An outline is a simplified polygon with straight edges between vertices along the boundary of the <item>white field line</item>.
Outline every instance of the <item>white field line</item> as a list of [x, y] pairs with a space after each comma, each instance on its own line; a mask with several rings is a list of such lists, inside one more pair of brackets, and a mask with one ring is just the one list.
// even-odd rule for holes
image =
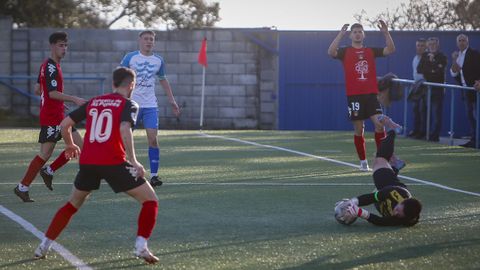
[[[252, 145], [254, 146], [273, 149], [275, 150], [287, 152], [299, 155], [330, 162], [337, 164], [351, 167], [359, 169], [359, 166], [351, 163], [336, 160], [320, 156], [310, 154], [286, 148], [269, 145], [252, 142], [239, 139], [216, 135], [211, 135], [200, 131], [197, 135], [209, 138], [215, 138], [219, 139], [232, 141], [244, 144]], [[411, 177], [400, 175], [399, 174], [399, 178], [440, 188], [445, 190], [457, 192], [475, 196], [480, 197], [480, 193], [472, 192], [450, 187], [432, 182]]]
[[[371, 182], [367, 183], [339, 183], [335, 182], [331, 183], [303, 183], [299, 182], [295, 183], [283, 182], [171, 182], [165, 181], [162, 185], [175, 186], [200, 185], [209, 186], [300, 186], [298, 187], [307, 186], [355, 186], [371, 186], [375, 185]], [[63, 182], [54, 182], [54, 185], [73, 185], [73, 183]], [[13, 186], [19, 183], [9, 182], [3, 182], [5, 183], [0, 183], [0, 185], [9, 185]], [[411, 185], [415, 185], [422, 186], [426, 184], [421, 183], [413, 183]], [[33, 183], [30, 185], [39, 185], [43, 186], [43, 183]], [[106, 185], [108, 184], [102, 181], [101, 185]]]
[[[42, 240], [45, 235], [33, 225], [24, 219], [3, 206], [0, 204], [0, 213], [1, 213], [20, 225], [39, 239]], [[93, 269], [90, 267], [81, 260], [74, 255], [68, 250], [61, 245], [54, 241], [52, 245], [52, 249], [58, 253], [66, 260], [72, 265], [78, 269], [87, 270]], [[33, 249], [32, 251], [32, 258], [33, 256]]]

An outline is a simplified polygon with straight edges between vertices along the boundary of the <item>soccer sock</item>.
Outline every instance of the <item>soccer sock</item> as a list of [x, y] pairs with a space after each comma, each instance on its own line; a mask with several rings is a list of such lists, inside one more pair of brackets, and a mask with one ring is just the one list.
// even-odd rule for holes
[[358, 156], [360, 160], [365, 160], [366, 158], [366, 151], [365, 140], [363, 136], [360, 136], [354, 135], [354, 142]]
[[24, 177], [21, 182], [22, 185], [29, 186], [33, 181], [37, 175], [39, 171], [46, 162], [46, 161], [39, 156], [37, 154], [31, 162]]
[[381, 131], [383, 132], [375, 132], [375, 141], [377, 150], [377, 152], [380, 147], [382, 139], [384, 139], [386, 135], [385, 131]]
[[159, 165], [160, 153], [159, 148], [157, 148], [149, 147], [148, 152], [150, 164], [150, 168], [151, 176], [156, 176], [158, 172]]
[[142, 208], [139, 215], [138, 222], [138, 227], [137, 236], [141, 236], [147, 239], [149, 238], [154, 228], [156, 222], [158, 211], [158, 202], [156, 201], [146, 201], [142, 204]]
[[50, 166], [50, 167], [52, 170], [54, 172], [60, 168], [64, 165], [69, 161], [65, 156], [65, 151], [62, 151], [61, 153]]
[[386, 159], [388, 161], [390, 160], [394, 152], [394, 141], [396, 134], [394, 130], [390, 130], [387, 134], [387, 135], [382, 141], [380, 147], [377, 152], [376, 157], [382, 157]]
[[77, 209], [69, 202], [67, 202], [63, 207], [59, 209], [52, 220], [48, 229], [45, 235], [48, 239], [55, 240], [60, 234], [67, 225], [69, 222], [71, 218], [77, 211]]

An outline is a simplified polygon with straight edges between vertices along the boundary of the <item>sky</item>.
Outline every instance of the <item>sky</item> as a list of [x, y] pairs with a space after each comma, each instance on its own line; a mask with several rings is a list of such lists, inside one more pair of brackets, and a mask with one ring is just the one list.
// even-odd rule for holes
[[[204, 0], [208, 3], [217, 2], [220, 4], [220, 14], [221, 20], [215, 24], [216, 27], [227, 28], [247, 28], [274, 27], [279, 30], [339, 30], [343, 24], [347, 23], [351, 24], [355, 22], [353, 16], [360, 13], [364, 9], [367, 13], [368, 17], [374, 17], [378, 14], [388, 9], [393, 11], [403, 3], [408, 3], [410, 0], [292, 0], [288, 1], [284, 0]], [[113, 25], [111, 29], [140, 29], [145, 28], [140, 21], [133, 25], [128, 22], [128, 18], [124, 17]], [[166, 30], [166, 25], [159, 25], [158, 30]], [[364, 25], [364, 28], [368, 30], [372, 29], [370, 25]]]
[[[217, 27], [228, 28], [247, 28], [270, 27], [274, 26], [279, 30], [339, 30], [343, 24], [348, 23], [352, 24], [354, 21], [353, 15], [359, 13], [364, 9], [369, 17], [375, 16], [388, 8], [392, 11], [402, 3], [409, 2], [406, 0], [297, 0], [293, 1], [279, 0], [207, 0], [207, 2], [219, 2], [220, 6], [220, 16], [222, 19], [216, 25]], [[369, 25], [365, 25], [365, 29], [369, 29]]]

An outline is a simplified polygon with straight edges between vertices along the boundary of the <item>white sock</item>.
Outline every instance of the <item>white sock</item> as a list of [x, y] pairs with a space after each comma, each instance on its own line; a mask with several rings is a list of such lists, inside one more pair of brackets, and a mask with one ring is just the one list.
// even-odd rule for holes
[[135, 244], [135, 249], [138, 250], [142, 250], [146, 248], [147, 248], [147, 239], [141, 236], [137, 236]]
[[47, 165], [46, 170], [47, 174], [52, 175], [54, 174], [54, 172], [49, 165], [48, 167]]
[[49, 249], [51, 245], [53, 242], [54, 241], [46, 237], [45, 236], [41, 243], [42, 246], [47, 248], [48, 249]]
[[158, 175], [158, 173], [150, 173], [151, 177], [154, 177]]
[[24, 185], [20, 183], [18, 185], [18, 189], [22, 192], [30, 191], [29, 190], [29, 186]]

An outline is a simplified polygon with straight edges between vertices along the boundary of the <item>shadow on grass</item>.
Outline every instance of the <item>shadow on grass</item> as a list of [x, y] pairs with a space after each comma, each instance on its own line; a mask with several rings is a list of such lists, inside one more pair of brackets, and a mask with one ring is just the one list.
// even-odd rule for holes
[[327, 261], [338, 256], [324, 256], [298, 266], [293, 267], [283, 268], [285, 270], [326, 269], [349, 269], [365, 265], [370, 265], [378, 263], [395, 262], [403, 260], [428, 256], [444, 249], [453, 248], [457, 249], [461, 247], [466, 247], [479, 245], [480, 238], [472, 239], [457, 241], [451, 241], [439, 243], [435, 243], [421, 246], [406, 247], [370, 256], [337, 263]]
[[16, 267], [14, 266], [19, 266], [26, 263], [29, 263], [37, 261], [37, 260], [33, 258], [28, 258], [30, 259], [25, 259], [9, 263], [4, 264], [0, 264], [0, 269], [8, 269]]

